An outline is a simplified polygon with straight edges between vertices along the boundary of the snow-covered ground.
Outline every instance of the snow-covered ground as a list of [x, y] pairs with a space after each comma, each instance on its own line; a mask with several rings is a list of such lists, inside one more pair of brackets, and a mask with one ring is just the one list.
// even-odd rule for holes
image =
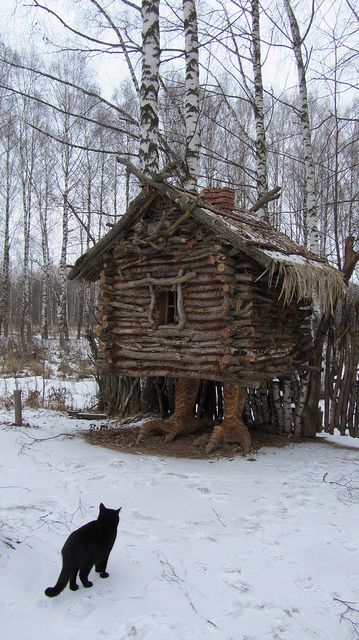
[[[351, 439], [341, 438], [338, 445], [323, 442], [263, 450], [244, 459], [190, 460], [127, 454], [92, 446], [81, 439], [55, 435], [88, 428], [88, 424], [48, 410], [25, 411], [25, 420], [31, 427], [17, 428], [11, 426], [13, 415], [2, 409], [0, 413], [0, 549], [0, 631], [2, 640], [88, 640], [104, 638], [111, 640], [287, 640], [350, 640], [359, 636], [359, 458]], [[93, 589], [67, 590], [52, 600], [42, 592], [56, 581], [60, 568], [60, 550], [70, 531], [96, 517], [100, 501], [109, 507], [123, 506], [117, 540], [109, 560], [110, 579], [102, 580], [95, 575]]]
[[48, 405], [65, 404], [68, 409], [80, 409], [84, 408], [95, 407], [97, 403], [97, 384], [94, 378], [86, 378], [79, 380], [76, 378], [64, 378], [64, 379], [53, 377], [46, 380], [40, 376], [25, 376], [23, 377], [0, 377], [0, 399], [5, 399], [12, 400], [14, 389], [20, 389], [22, 392], [22, 401], [25, 405], [30, 398], [37, 394], [39, 404], [43, 402]]

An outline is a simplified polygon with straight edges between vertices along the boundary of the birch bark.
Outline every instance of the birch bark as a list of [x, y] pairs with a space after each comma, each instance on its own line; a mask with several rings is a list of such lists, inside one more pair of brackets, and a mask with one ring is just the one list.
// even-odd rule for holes
[[21, 312], [20, 323], [20, 335], [21, 341], [24, 345], [29, 342], [31, 338], [31, 326], [29, 296], [30, 236], [32, 217], [32, 204], [33, 178], [35, 158], [35, 138], [33, 130], [29, 131], [25, 124], [22, 124], [20, 131], [20, 143], [19, 147], [20, 153], [20, 160], [21, 182], [23, 213], [23, 232], [24, 236], [23, 259], [22, 290]]
[[159, 73], [160, 57], [159, 5], [159, 0], [142, 0], [141, 14], [142, 18], [142, 74], [140, 92], [140, 142], [139, 155], [141, 171], [147, 175], [153, 176], [159, 171], [158, 137], [159, 121], [158, 112]]
[[[59, 341], [61, 349], [65, 347], [69, 338], [69, 333], [67, 315], [67, 273], [66, 269], [68, 240], [69, 214], [68, 200], [69, 194], [70, 155], [68, 146], [65, 146], [63, 152], [63, 171], [64, 187], [62, 201], [62, 241], [59, 268], [59, 272], [60, 288], [58, 310], [59, 334]], [[65, 131], [67, 131], [65, 126]]]
[[297, 21], [289, 0], [284, 0], [284, 4], [290, 26], [293, 50], [295, 55], [298, 76], [300, 105], [300, 113], [304, 151], [304, 157], [306, 181], [306, 195], [304, 229], [305, 246], [315, 253], [319, 253], [319, 237], [317, 213], [314, 164], [311, 132], [309, 115], [308, 100], [305, 66], [302, 54], [302, 46], [303, 42]]
[[5, 337], [8, 335], [9, 327], [10, 281], [10, 223], [14, 192], [14, 161], [13, 154], [15, 143], [11, 122], [9, 120], [9, 124], [4, 128], [6, 137], [4, 141], [4, 150], [5, 164], [3, 177], [4, 191], [3, 197], [4, 203], [4, 226], [3, 231], [4, 235], [3, 244], [3, 256], [1, 272], [0, 309], [0, 335], [1, 331]]
[[37, 204], [41, 234], [42, 272], [41, 309], [41, 334], [42, 340], [48, 340], [49, 320], [49, 293], [50, 271], [50, 262], [48, 232], [48, 215], [50, 203], [51, 187], [51, 177], [53, 170], [53, 164], [46, 152], [45, 147], [42, 160], [40, 167], [42, 172], [36, 178], [34, 187]]
[[185, 40], [185, 56], [186, 66], [185, 89], [186, 96], [185, 105], [186, 139], [186, 162], [188, 173], [184, 183], [185, 188], [195, 191], [197, 188], [197, 184], [199, 167], [200, 145], [199, 117], [200, 113], [199, 104], [199, 69], [198, 36], [197, 14], [195, 0], [183, 0], [183, 9]]
[[[258, 199], [268, 192], [267, 169], [267, 152], [266, 137], [264, 119], [264, 99], [262, 75], [261, 50], [260, 29], [259, 0], [251, 0], [252, 34], [252, 58], [254, 82], [254, 95], [253, 106], [255, 119], [256, 135], [255, 145], [256, 157], [256, 176]], [[268, 219], [268, 206], [266, 204], [256, 212], [259, 218]]]

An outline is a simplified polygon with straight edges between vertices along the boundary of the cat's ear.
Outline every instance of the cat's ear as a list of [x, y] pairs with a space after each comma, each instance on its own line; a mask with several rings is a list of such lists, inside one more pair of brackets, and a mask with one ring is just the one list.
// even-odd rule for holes
[[100, 503], [99, 508], [100, 513], [106, 509], [103, 503]]
[[120, 508], [116, 510], [119, 515], [120, 510], [121, 512], [122, 507], [120, 507]]

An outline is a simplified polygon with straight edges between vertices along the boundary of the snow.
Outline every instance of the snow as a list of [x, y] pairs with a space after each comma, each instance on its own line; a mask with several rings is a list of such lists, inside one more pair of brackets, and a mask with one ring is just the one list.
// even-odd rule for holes
[[45, 379], [40, 376], [25, 376], [23, 377], [16, 377], [0, 378], [0, 398], [12, 398], [14, 389], [21, 389], [22, 393], [22, 400], [25, 404], [32, 398], [34, 393], [38, 394], [39, 402], [43, 397], [45, 403], [57, 405], [56, 403], [64, 402], [69, 409], [82, 409], [97, 405], [97, 397], [98, 389], [97, 384], [94, 378], [85, 378], [81, 381], [76, 378], [51, 378]]
[[298, 254], [285, 254], [281, 252], [265, 249], [261, 249], [263, 253], [264, 253], [274, 261], [285, 262], [286, 264], [307, 265], [317, 268], [324, 268], [324, 264], [317, 261]]
[[[90, 445], [78, 437], [67, 437], [89, 426], [87, 422], [71, 419], [62, 413], [44, 410], [24, 410], [24, 418], [29, 427], [12, 427], [12, 413], [0, 410], [0, 485], [2, 498], [0, 508], [0, 606], [2, 640], [76, 640], [104, 638], [111, 640], [266, 640], [348, 640], [357, 637], [354, 625], [359, 624], [358, 561], [359, 492], [352, 491], [359, 476], [358, 451], [349, 446], [354, 440], [345, 437], [333, 444], [329, 436], [323, 441], [266, 449], [245, 458], [206, 460], [193, 460], [127, 454]], [[42, 592], [56, 582], [60, 568], [60, 550], [69, 532], [96, 517], [100, 501], [109, 507], [123, 506], [117, 540], [109, 560], [109, 578], [103, 581], [95, 574], [93, 588], [71, 592], [68, 588], [51, 601]], [[356, 611], [346, 610], [345, 601]]]

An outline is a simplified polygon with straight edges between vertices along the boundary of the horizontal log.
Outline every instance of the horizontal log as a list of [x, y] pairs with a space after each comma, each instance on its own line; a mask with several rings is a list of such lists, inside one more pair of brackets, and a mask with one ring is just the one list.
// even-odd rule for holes
[[225, 320], [217, 319], [207, 321], [203, 320], [191, 320], [193, 319], [187, 321], [187, 327], [195, 331], [221, 331], [225, 328], [227, 323]]
[[217, 331], [210, 331], [206, 330], [202, 331], [198, 331], [185, 329], [180, 330], [176, 328], [176, 325], [170, 326], [166, 325], [158, 328], [152, 332], [152, 336], [162, 336], [167, 338], [171, 337], [177, 337], [179, 336], [184, 338], [187, 337], [191, 338], [193, 342], [198, 342], [215, 340], [221, 337], [221, 332]]
[[[198, 364], [192, 360], [192, 362], [176, 362], [176, 366], [172, 366], [170, 361], [159, 362], [157, 363], [152, 361], [147, 363], [131, 359], [119, 358], [109, 362], [118, 369], [128, 372], [136, 370], [149, 371], [151, 376], [165, 375], [167, 374], [159, 374], [157, 370], [166, 371], [171, 371], [173, 377], [179, 377], [185, 375], [186, 372], [196, 372], [197, 376], [200, 377], [207, 376], [207, 371], [203, 369], [205, 363]], [[216, 372], [216, 379], [220, 378], [221, 372], [219, 367], [211, 366], [208, 371], [212, 373]]]
[[227, 314], [229, 309], [228, 305], [224, 305], [220, 304], [210, 305], [203, 302], [202, 304], [189, 304], [187, 300], [184, 306], [188, 319], [197, 315], [198, 317], [203, 318], [207, 314], [214, 314], [221, 315], [221, 313], [223, 318]]
[[[201, 356], [204, 354], [203, 343], [175, 343], [165, 344], [161, 341], [156, 342], [151, 345], [148, 344], [145, 346], [138, 342], [129, 341], [128, 343], [120, 341], [115, 342], [116, 352], [128, 352], [141, 354], [145, 354], [149, 353], [154, 354], [163, 354], [167, 359], [170, 353], [189, 354], [192, 356], [197, 353]], [[223, 355], [224, 349], [222, 344], [213, 342], [207, 344], [205, 351], [206, 354], [213, 355], [219, 357]], [[165, 351], [163, 347], [167, 347]]]
[[[183, 246], [178, 247], [178, 251], [174, 251], [172, 247], [167, 250], [163, 256], [155, 255], [152, 257], [147, 255], [146, 262], [146, 269], [159, 269], [165, 265], [169, 264], [171, 266], [180, 264], [180, 266], [191, 265], [194, 261], [198, 261], [201, 264], [214, 264], [220, 260], [221, 260], [222, 256], [213, 253], [215, 247], [208, 245], [208, 247], [197, 250], [193, 250], [185, 255], [183, 252]], [[144, 259], [137, 258], [136, 260], [132, 261], [125, 257], [116, 260], [116, 264], [127, 271], [143, 270]]]
[[147, 286], [151, 284], [155, 286], [174, 286], [180, 283], [186, 282], [195, 278], [197, 274], [194, 272], [189, 272], [189, 273], [171, 278], [155, 278], [151, 276], [147, 276], [143, 278], [138, 280], [125, 282], [116, 284], [115, 287], [118, 290], [130, 289], [140, 287]]
[[126, 309], [141, 312], [146, 312], [146, 310], [143, 306], [137, 305], [134, 301], [130, 303], [127, 303], [122, 301], [116, 300], [111, 301], [109, 306], [115, 309]]
[[229, 313], [221, 308], [221, 310], [217, 312], [213, 312], [209, 309], [203, 308], [203, 311], [200, 313], [194, 313], [193, 310], [189, 311], [186, 306], [186, 319], [187, 325], [191, 326], [195, 323], [199, 322], [203, 323], [203, 322], [207, 323], [213, 321], [225, 321]]
[[237, 373], [239, 372], [232, 373], [228, 371], [222, 372], [217, 371], [213, 372], [209, 371], [203, 373], [203, 371], [188, 370], [183, 368], [179, 373], [177, 369], [165, 368], [160, 369], [151, 367], [130, 369], [125, 371], [117, 366], [115, 364], [112, 368], [113, 374], [144, 378], [157, 377], [163, 377], [176, 378], [180, 376], [196, 379], [230, 382], [237, 384], [243, 387], [247, 387], [255, 389], [260, 387], [262, 383], [262, 379], [259, 378], [255, 379], [247, 379]]
[[189, 353], [182, 353], [174, 351], [166, 351], [150, 352], [136, 351], [129, 349], [121, 349], [119, 350], [114, 350], [111, 356], [112, 359], [117, 358], [121, 359], [126, 358], [130, 360], [139, 360], [146, 366], [148, 366], [149, 362], [157, 363], [160, 367], [167, 363], [175, 362], [181, 364], [190, 364], [195, 363], [196, 367], [204, 364], [216, 367], [217, 368], [219, 364], [219, 359], [218, 354], [210, 354], [202, 351], [203, 355], [196, 355], [195, 360], [193, 354]]
[[235, 272], [234, 277], [235, 281], [239, 283], [253, 283], [255, 276], [255, 274], [247, 272]]

